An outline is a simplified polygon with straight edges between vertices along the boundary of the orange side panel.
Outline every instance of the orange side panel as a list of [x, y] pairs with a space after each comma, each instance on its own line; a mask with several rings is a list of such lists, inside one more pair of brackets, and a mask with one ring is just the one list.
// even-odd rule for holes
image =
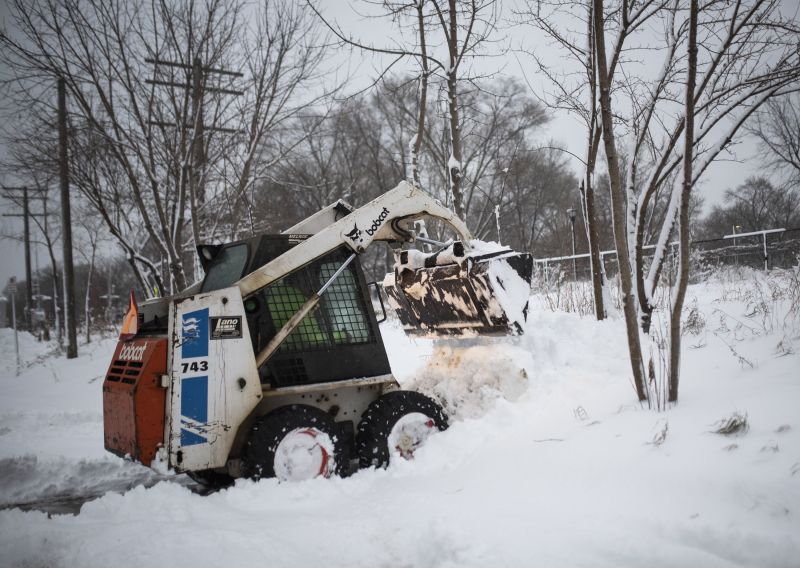
[[119, 341], [103, 385], [104, 435], [106, 450], [121, 456], [129, 456], [147, 466], [151, 464], [157, 450], [164, 440], [166, 389], [160, 386], [160, 376], [166, 374], [167, 356], [167, 339], [163, 337]]

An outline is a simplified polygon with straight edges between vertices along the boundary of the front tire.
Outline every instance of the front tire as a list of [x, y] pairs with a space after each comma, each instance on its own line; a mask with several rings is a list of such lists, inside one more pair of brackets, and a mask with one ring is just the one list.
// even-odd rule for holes
[[433, 432], [445, 430], [448, 426], [447, 418], [441, 406], [429, 397], [414, 391], [395, 391], [383, 395], [369, 405], [359, 424], [356, 439], [360, 467], [387, 467], [393, 455], [407, 459], [412, 458], [414, 452]]
[[346, 454], [343, 442], [337, 431], [336, 423], [330, 415], [317, 408], [304, 405], [293, 405], [280, 408], [258, 419], [253, 426], [246, 442], [243, 455], [244, 469], [247, 476], [254, 479], [276, 477], [282, 481], [298, 481], [319, 477], [328, 477], [341, 474], [346, 461]]

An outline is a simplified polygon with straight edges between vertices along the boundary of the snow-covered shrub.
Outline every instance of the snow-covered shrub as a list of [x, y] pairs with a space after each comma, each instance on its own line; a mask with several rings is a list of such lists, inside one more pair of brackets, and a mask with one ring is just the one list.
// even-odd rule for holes
[[734, 412], [731, 416], [723, 418], [712, 425], [712, 433], [728, 436], [736, 436], [746, 434], [749, 430], [748, 413], [741, 414], [738, 412]]
[[698, 307], [695, 300], [694, 305], [689, 305], [685, 308], [688, 310], [688, 314], [682, 325], [682, 333], [697, 336], [704, 331], [706, 324], [706, 319]]

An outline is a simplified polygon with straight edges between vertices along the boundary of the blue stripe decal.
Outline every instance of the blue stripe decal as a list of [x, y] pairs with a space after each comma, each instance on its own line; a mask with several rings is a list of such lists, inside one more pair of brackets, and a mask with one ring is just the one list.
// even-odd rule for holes
[[209, 311], [207, 307], [203, 309], [186, 313], [182, 315], [182, 328], [181, 357], [184, 359], [202, 357], [208, 357], [209, 341]]
[[193, 433], [185, 429], [181, 429], [180, 443], [182, 447], [203, 444], [207, 442], [207, 440], [201, 436]]
[[200, 434], [205, 434], [205, 427], [208, 420], [208, 376], [201, 376], [181, 379], [181, 421], [182, 425], [181, 432], [181, 445], [186, 446], [206, 443], [208, 439]]

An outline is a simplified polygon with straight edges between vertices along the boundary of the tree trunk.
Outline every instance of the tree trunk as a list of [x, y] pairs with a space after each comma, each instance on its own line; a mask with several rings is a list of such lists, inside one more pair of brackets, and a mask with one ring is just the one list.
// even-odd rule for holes
[[457, 85], [458, 52], [457, 23], [457, 13], [456, 0], [449, 0], [449, 36], [448, 47], [450, 58], [450, 68], [447, 73], [447, 82], [449, 121], [451, 141], [451, 154], [448, 164], [449, 175], [455, 213], [461, 219], [466, 220], [463, 201], [462, 182], [462, 165], [463, 153], [458, 108]]
[[604, 276], [604, 272], [601, 265], [602, 260], [600, 254], [596, 217], [596, 209], [594, 201], [594, 188], [591, 183], [591, 175], [587, 170], [587, 174], [582, 193], [584, 209], [584, 215], [590, 252], [590, 262], [592, 274], [592, 283], [593, 295], [596, 319], [599, 321], [605, 319], [606, 313], [603, 298]]
[[53, 297], [54, 323], [56, 331], [56, 335], [59, 348], [63, 348], [63, 329], [62, 320], [59, 313], [59, 293], [58, 293], [60, 282], [58, 275], [58, 269], [54, 251], [54, 245], [49, 233], [47, 199], [42, 199], [43, 213], [43, 235], [51, 264], [53, 287]]
[[628, 233], [626, 229], [626, 216], [621, 176], [613, 129], [613, 121], [610, 96], [610, 83], [607, 69], [604, 33], [603, 0], [594, 0], [594, 29], [598, 78], [599, 83], [603, 137], [610, 179], [612, 204], [613, 229], [620, 275], [623, 309], [625, 317], [632, 372], [637, 395], [640, 401], [646, 400], [643, 361], [633, 286], [628, 247]]
[[96, 244], [93, 243], [92, 248], [92, 252], [88, 269], [85, 299], [85, 307], [84, 305], [85, 313], [86, 337], [87, 344], [91, 342], [90, 331], [90, 295], [96, 252]]
[[420, 182], [419, 158], [425, 130], [425, 119], [427, 103], [427, 95], [429, 72], [424, 22], [423, 3], [419, 2], [416, 7], [418, 23], [421, 57], [421, 71], [417, 104], [417, 131], [412, 145], [411, 154], [411, 172], [410, 181], [419, 186]]
[[697, 42], [698, 0], [691, 0], [686, 94], [685, 147], [683, 159], [683, 179], [679, 218], [679, 275], [670, 320], [670, 360], [668, 394], [668, 402], [677, 402], [680, 370], [681, 324], [681, 314], [688, 282], [689, 270], [689, 198], [692, 187], [692, 165], [694, 137], [694, 92], [696, 87], [697, 57]]
[[587, 59], [588, 75], [591, 97], [591, 112], [587, 143], [587, 154], [585, 178], [581, 188], [583, 211], [589, 248], [593, 295], [596, 319], [600, 321], [606, 318], [604, 302], [603, 288], [605, 284], [604, 271], [601, 265], [602, 259], [600, 255], [599, 237], [597, 227], [593, 180], [599, 143], [599, 130], [597, 126], [596, 92], [597, 78], [594, 49], [593, 24], [593, 13], [592, 0], [588, 0], [587, 36], [588, 40]]

